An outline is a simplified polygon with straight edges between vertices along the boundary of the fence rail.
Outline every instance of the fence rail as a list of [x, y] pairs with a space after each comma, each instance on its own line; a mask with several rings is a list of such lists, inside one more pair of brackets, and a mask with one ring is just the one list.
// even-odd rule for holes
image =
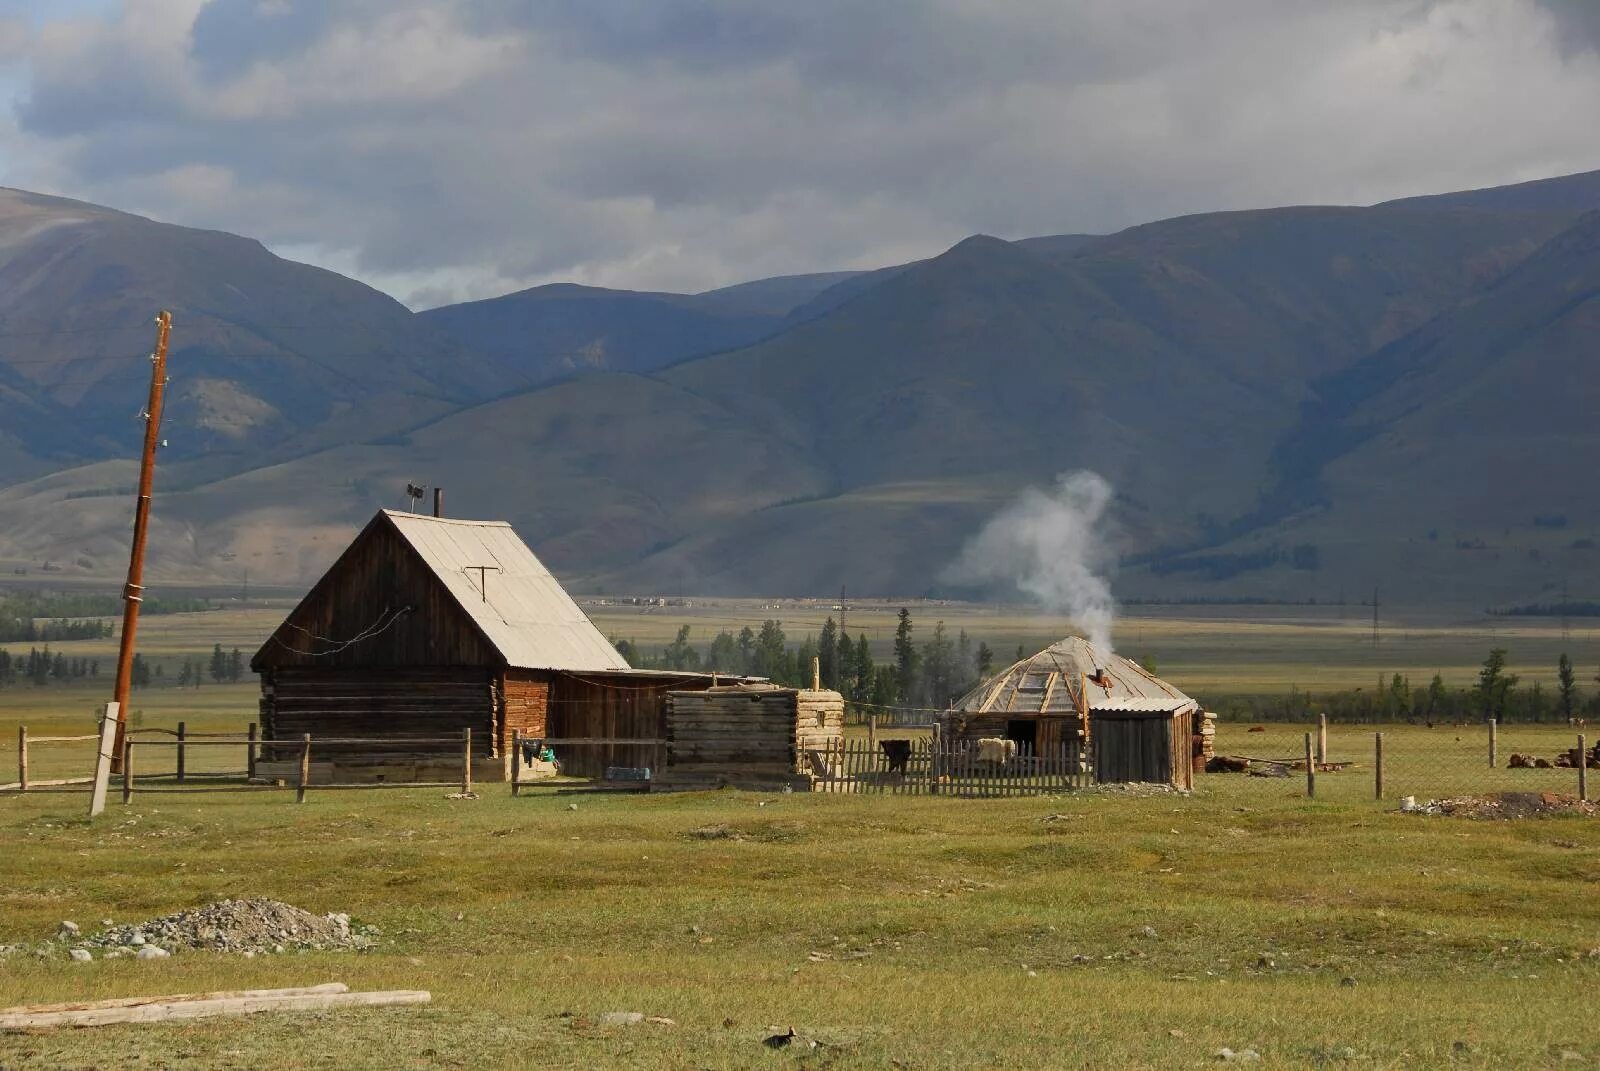
[[870, 742], [857, 739], [839, 741], [820, 749], [809, 749], [803, 754], [813, 778], [813, 792], [921, 795], [943, 795], [966, 798], [1053, 795], [1086, 787], [1092, 780], [1092, 771], [1081, 748], [1073, 746], [1039, 755], [1026, 745], [1007, 750], [954, 741], [911, 740]]

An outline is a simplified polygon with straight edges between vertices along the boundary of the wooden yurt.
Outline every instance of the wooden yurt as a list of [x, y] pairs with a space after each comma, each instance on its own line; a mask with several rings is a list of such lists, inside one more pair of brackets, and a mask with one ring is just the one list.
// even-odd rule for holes
[[1082, 754], [1098, 782], [1159, 782], [1189, 789], [1208, 749], [1213, 721], [1193, 699], [1125, 657], [1100, 653], [1082, 637], [1069, 637], [989, 678], [957, 702], [941, 720], [941, 731], [947, 741], [975, 746], [981, 739], [1011, 740], [1021, 752], [1045, 756]]

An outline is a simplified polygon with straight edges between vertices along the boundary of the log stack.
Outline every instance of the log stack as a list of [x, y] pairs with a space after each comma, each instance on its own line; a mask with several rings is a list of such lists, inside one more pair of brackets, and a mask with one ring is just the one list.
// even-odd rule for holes
[[809, 768], [802, 753], [806, 750], [822, 750], [842, 740], [844, 736], [844, 699], [837, 691], [808, 689], [797, 692], [795, 740], [796, 746], [796, 772], [805, 773]]

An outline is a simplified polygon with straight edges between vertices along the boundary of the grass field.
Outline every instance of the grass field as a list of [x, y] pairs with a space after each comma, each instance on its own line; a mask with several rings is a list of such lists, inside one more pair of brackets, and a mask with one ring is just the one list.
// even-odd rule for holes
[[[1591, 1010], [1600, 975], [1600, 822], [1563, 817], [1497, 823], [1405, 815], [1372, 800], [1371, 729], [1333, 727], [1329, 757], [1358, 764], [1320, 779], [1318, 800], [1304, 799], [1304, 781], [1208, 774], [1193, 797], [1097, 793], [1009, 801], [711, 793], [668, 796], [511, 796], [493, 784], [475, 801], [444, 800], [442, 790], [314, 791], [302, 806], [286, 791], [141, 793], [90, 825], [81, 793], [0, 794], [0, 944], [47, 941], [61, 920], [130, 922], [232, 896], [271, 896], [318, 912], [345, 911], [383, 931], [377, 950], [242, 958], [183, 952], [167, 961], [78, 963], [20, 953], [0, 960], [0, 1004], [343, 981], [355, 988], [427, 988], [431, 1006], [0, 1037], [0, 1067], [345, 1068], [517, 1067], [1178, 1068], [1216, 1064], [1219, 1048], [1254, 1049], [1270, 1067], [1576, 1067], [1600, 1065], [1600, 1032]], [[1503, 787], [1573, 790], [1574, 771], [1489, 771], [1482, 728], [1385, 727], [1391, 793], [1441, 795]], [[10, 780], [18, 722], [39, 733], [88, 731], [99, 687], [0, 690], [0, 780]], [[247, 685], [147, 689], [134, 697], [145, 724], [236, 731], [254, 716], [255, 689]], [[147, 620], [148, 649], [178, 655], [245, 643], [261, 612]], [[1284, 624], [1238, 655], [1265, 681], [1276, 650], [1310, 668], [1323, 626]], [[1272, 758], [1299, 755], [1305, 726], [1222, 726], [1218, 750]], [[1179, 637], [1221, 676], [1230, 646], [1192, 617], [1170, 631], [1161, 669], [1182, 684]], [[1499, 747], [1549, 755], [1573, 742], [1567, 729], [1507, 727]], [[35, 777], [85, 770], [87, 747], [36, 748]], [[759, 1040], [790, 1025], [826, 1046], [770, 1051]], [[676, 1025], [599, 1026], [597, 1016], [618, 1010], [670, 1017]], [[1236, 641], [1260, 622], [1214, 625]], [[1460, 666], [1470, 665], [1476, 637], [1460, 633]], [[239, 766], [232, 750], [189, 765]]]

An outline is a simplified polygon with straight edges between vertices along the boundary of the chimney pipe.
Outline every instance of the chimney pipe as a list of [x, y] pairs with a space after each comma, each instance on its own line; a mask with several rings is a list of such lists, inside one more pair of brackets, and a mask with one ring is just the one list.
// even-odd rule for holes
[[433, 517], [438, 518], [443, 517], [443, 493], [441, 487], [436, 486], [433, 491]]

